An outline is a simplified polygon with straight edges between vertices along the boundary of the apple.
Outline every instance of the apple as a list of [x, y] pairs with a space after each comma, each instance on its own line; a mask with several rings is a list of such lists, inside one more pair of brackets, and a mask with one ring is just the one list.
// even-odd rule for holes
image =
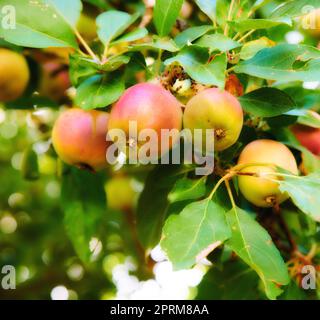
[[132, 185], [132, 181], [129, 177], [123, 176], [116, 176], [108, 180], [105, 187], [107, 198], [108, 207], [115, 210], [126, 210], [131, 209], [134, 205], [136, 194], [135, 190], [134, 190]]
[[[212, 138], [214, 141], [214, 145], [215, 151], [221, 151], [226, 149], [233, 145], [238, 139], [242, 129], [243, 123], [243, 110], [238, 100], [228, 92], [217, 88], [210, 88], [202, 91], [189, 100], [186, 106], [183, 119], [184, 127], [192, 130], [197, 129], [212, 129]], [[203, 145], [206, 146], [206, 136], [204, 131], [203, 136]]]
[[64, 112], [63, 111], [53, 126], [52, 139], [53, 145], [59, 157], [68, 164], [96, 171], [105, 168], [107, 164], [106, 157], [107, 149], [110, 143], [107, 142], [106, 138], [108, 127], [109, 114], [106, 112], [93, 110], [87, 111], [76, 108], [72, 108]]
[[314, 128], [303, 125], [297, 124], [293, 126], [292, 125], [291, 129], [297, 139], [301, 144], [303, 146], [306, 148], [311, 152], [317, 156], [320, 156], [320, 129], [318, 128]]
[[158, 84], [148, 83], [141, 83], [128, 88], [119, 100], [114, 106], [111, 111], [109, 122], [109, 130], [116, 129], [121, 130], [125, 133], [129, 147], [135, 145], [140, 150], [146, 142], [137, 141], [137, 137], [130, 136], [130, 124], [135, 123], [138, 137], [144, 129], [151, 129], [156, 135], [158, 143], [157, 150], [155, 157], [159, 157], [169, 151], [175, 141], [170, 140], [168, 147], [170, 149], [161, 148], [161, 133], [164, 128], [170, 130], [175, 129], [180, 131], [182, 126], [182, 114], [181, 105], [175, 97], [168, 91]]
[[4, 48], [0, 48], [0, 102], [9, 102], [17, 99], [22, 96], [27, 87], [30, 78], [30, 74], [28, 65], [26, 60], [24, 56], [18, 53]]
[[256, 166], [253, 164], [268, 164], [280, 167], [296, 175], [298, 174], [298, 169], [296, 161], [291, 151], [282, 143], [276, 141], [265, 139], [250, 142], [241, 153], [238, 161], [238, 165], [243, 165], [248, 164], [249, 166], [242, 169], [239, 173], [252, 173], [262, 177], [239, 175], [238, 179], [240, 191], [247, 200], [258, 207], [271, 207], [277, 204], [280, 204], [289, 198], [288, 194], [282, 193], [279, 189], [279, 184], [274, 181], [270, 181], [267, 177], [263, 177], [263, 175], [267, 176], [273, 180], [281, 179], [276, 175], [272, 175], [276, 170], [270, 166]]

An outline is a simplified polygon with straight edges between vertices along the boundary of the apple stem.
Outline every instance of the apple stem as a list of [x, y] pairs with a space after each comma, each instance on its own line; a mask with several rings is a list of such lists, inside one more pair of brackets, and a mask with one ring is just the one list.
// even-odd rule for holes
[[160, 74], [161, 64], [161, 59], [163, 51], [164, 50], [160, 49], [159, 48], [158, 57], [155, 64], [155, 74], [158, 75]]
[[98, 57], [95, 54], [91, 49], [87, 43], [83, 38], [77, 29], [74, 29], [75, 34], [78, 39], [83, 46], [92, 58], [93, 60], [98, 61], [99, 61]]
[[230, 200], [232, 204], [232, 206], [235, 210], [236, 209], [236, 205], [232, 192], [231, 187], [229, 181], [230, 180], [225, 180], [225, 184], [227, 189]]
[[255, 29], [252, 30], [247, 33], [242, 37], [238, 40], [238, 42], [242, 42], [253, 33], [257, 30]]
[[241, 32], [239, 32], [231, 39], [235, 41], [237, 39], [241, 36]]
[[312, 260], [317, 253], [317, 249], [318, 247], [316, 243], [313, 243], [309, 252], [306, 257], [307, 259]]
[[236, 68], [236, 66], [232, 66], [234, 67], [230, 67], [230, 68], [226, 70], [226, 74], [228, 74]]
[[238, 172], [237, 175], [240, 176], [248, 176], [255, 177], [259, 177], [257, 173], [249, 172]]
[[235, 174], [234, 172], [230, 172], [228, 173], [219, 180], [210, 194], [208, 198], [211, 199], [212, 199], [215, 193], [218, 189], [222, 183], [232, 178]]
[[109, 45], [107, 44], [106, 43], [102, 57], [102, 59], [101, 63], [103, 64], [107, 62], [107, 58], [109, 49]]

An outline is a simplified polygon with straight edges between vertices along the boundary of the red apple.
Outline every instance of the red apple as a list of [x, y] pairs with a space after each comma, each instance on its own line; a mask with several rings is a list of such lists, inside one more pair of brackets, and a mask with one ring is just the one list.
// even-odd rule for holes
[[318, 128], [314, 128], [303, 125], [298, 124], [291, 127], [292, 131], [297, 139], [301, 144], [302, 145], [314, 154], [318, 156], [320, 156], [320, 129]]

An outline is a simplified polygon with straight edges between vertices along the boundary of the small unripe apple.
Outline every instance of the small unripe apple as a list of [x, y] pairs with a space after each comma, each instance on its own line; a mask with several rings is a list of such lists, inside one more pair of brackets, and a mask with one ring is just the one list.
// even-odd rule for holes
[[[212, 138], [214, 141], [214, 147], [215, 151], [221, 151], [226, 149], [233, 145], [238, 139], [242, 129], [243, 123], [243, 113], [241, 105], [235, 97], [226, 91], [215, 88], [208, 89], [205, 89], [189, 100], [186, 106], [183, 119], [184, 127], [192, 130], [197, 129], [212, 129]], [[205, 146], [205, 141], [202, 142]]]
[[292, 153], [283, 143], [271, 140], [263, 139], [251, 142], [245, 147], [240, 155], [238, 162], [238, 165], [251, 165], [241, 170], [241, 173], [253, 173], [261, 176], [265, 175], [265, 177], [259, 177], [240, 175], [238, 180], [239, 184], [239, 188], [244, 197], [250, 202], [259, 207], [270, 207], [283, 202], [288, 199], [288, 194], [280, 192], [278, 183], [267, 179], [267, 176], [273, 180], [281, 179], [277, 176], [272, 174], [276, 169], [269, 166], [255, 166], [250, 164], [269, 164], [280, 167], [294, 174], [298, 174], [298, 169], [296, 161]]
[[318, 156], [320, 156], [320, 129], [318, 128], [314, 128], [303, 125], [297, 124], [293, 126], [292, 125], [291, 129], [297, 139], [301, 144], [303, 146], [309, 150], [309, 151]]
[[77, 166], [81, 168], [87, 168], [95, 171], [106, 167], [106, 154], [109, 143], [106, 140], [108, 126], [109, 114], [105, 112], [93, 110], [89, 111], [85, 111], [77, 108], [73, 108], [61, 113], [61, 114], [55, 123], [52, 133], [52, 140], [54, 148], [61, 159], [68, 164]]
[[22, 55], [8, 49], [0, 48], [0, 102], [9, 102], [18, 99], [24, 92], [28, 84], [30, 76], [28, 65], [26, 59]]
[[[181, 105], [173, 95], [158, 84], [146, 83], [142, 83], [133, 86], [126, 90], [118, 102], [113, 107], [110, 115], [109, 124], [109, 130], [116, 129], [122, 130], [126, 134], [128, 146], [136, 145], [138, 150], [146, 143], [139, 141], [132, 141], [136, 138], [130, 137], [129, 124], [133, 122], [137, 125], [137, 134], [139, 135], [143, 129], [152, 129], [154, 133], [156, 133], [158, 140], [158, 153], [156, 154], [157, 158], [170, 150], [161, 150], [161, 133], [162, 129], [176, 129], [180, 132], [182, 125], [182, 114]], [[171, 142], [168, 147], [171, 148], [174, 141], [169, 141]]]
[[116, 176], [106, 182], [105, 191], [106, 189], [108, 207], [115, 210], [123, 210], [130, 209], [134, 206], [134, 202], [136, 197], [136, 193], [132, 185], [132, 181], [130, 178], [123, 176]]

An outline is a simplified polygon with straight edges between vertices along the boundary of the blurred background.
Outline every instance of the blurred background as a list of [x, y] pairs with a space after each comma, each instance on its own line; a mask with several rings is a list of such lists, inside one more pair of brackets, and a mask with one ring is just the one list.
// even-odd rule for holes
[[[122, 171], [110, 179], [106, 186], [109, 197], [109, 205], [105, 213], [105, 227], [113, 231], [104, 233], [104, 238], [93, 237], [88, 244], [91, 252], [91, 263], [86, 265], [78, 258], [66, 234], [63, 219], [63, 213], [60, 203], [61, 186], [57, 173], [58, 162], [50, 146], [50, 140], [44, 126], [50, 126], [57, 115], [56, 111], [43, 108], [37, 111], [17, 111], [5, 110], [0, 108], [0, 266], [11, 265], [16, 267], [17, 290], [0, 290], [0, 298], [26, 299], [107, 299], [118, 298], [122, 299], [133, 298], [141, 299], [154, 298], [191, 298], [196, 293], [193, 289], [200, 281], [204, 272], [204, 267], [198, 266], [191, 270], [173, 272], [171, 265], [158, 247], [151, 252], [152, 261], [150, 270], [142, 272], [147, 277], [147, 272], [154, 272], [152, 280], [138, 280], [136, 258], [136, 250], [131, 242], [130, 221], [123, 221], [126, 215], [119, 209], [123, 204], [130, 208], [141, 188], [141, 182], [126, 176]], [[41, 178], [34, 180], [26, 180], [25, 171], [26, 161], [30, 161], [30, 147], [37, 156], [38, 170], [29, 173], [38, 174]], [[128, 239], [122, 238], [126, 227]]]
[[[154, 248], [147, 263], [140, 263], [145, 253], [138, 242], [134, 227], [134, 209], [144, 184], [148, 170], [136, 168], [125, 168], [119, 171], [106, 170], [100, 174], [105, 181], [105, 192], [107, 204], [98, 232], [86, 244], [90, 251], [90, 263], [83, 263], [69, 239], [65, 229], [63, 208], [61, 196], [61, 177], [66, 170], [73, 170], [62, 165], [56, 156], [51, 144], [51, 128], [60, 111], [72, 104], [74, 92], [68, 76], [68, 49], [57, 49], [35, 50], [19, 48], [0, 41], [0, 46], [24, 52], [32, 72], [32, 78], [26, 95], [17, 101], [0, 106], [0, 284], [2, 276], [1, 267], [5, 265], [13, 265], [16, 270], [16, 290], [2, 290], [0, 285], [0, 299], [194, 299], [200, 292], [205, 298], [205, 292], [213, 287], [205, 283], [199, 290], [198, 286], [206, 272], [209, 261], [204, 261], [190, 270], [174, 271], [159, 247]], [[112, 8], [131, 12], [140, 10], [148, 20], [148, 11], [155, 1], [108, 1], [84, 1], [85, 6], [78, 27], [84, 38], [94, 46], [96, 35], [94, 20], [101, 10]], [[293, 29], [287, 26], [280, 26], [268, 31], [261, 31], [261, 37], [265, 36], [272, 41], [317, 45], [318, 39], [311, 34], [307, 34], [297, 27]], [[196, 25], [208, 19], [198, 10], [192, 1], [186, 0], [178, 23]], [[259, 12], [260, 18], [265, 16], [282, 1], [272, 1]], [[319, 90], [319, 82], [304, 83], [305, 90]], [[245, 281], [257, 281], [256, 276], [251, 274]], [[312, 96], [312, 103], [319, 100], [319, 95]], [[250, 298], [259, 298], [261, 294], [255, 293]], [[154, 58], [152, 54], [146, 59], [152, 62]], [[219, 286], [219, 274], [214, 282]], [[173, 32], [178, 33], [180, 28], [176, 28]], [[222, 293], [215, 298], [223, 298]]]

